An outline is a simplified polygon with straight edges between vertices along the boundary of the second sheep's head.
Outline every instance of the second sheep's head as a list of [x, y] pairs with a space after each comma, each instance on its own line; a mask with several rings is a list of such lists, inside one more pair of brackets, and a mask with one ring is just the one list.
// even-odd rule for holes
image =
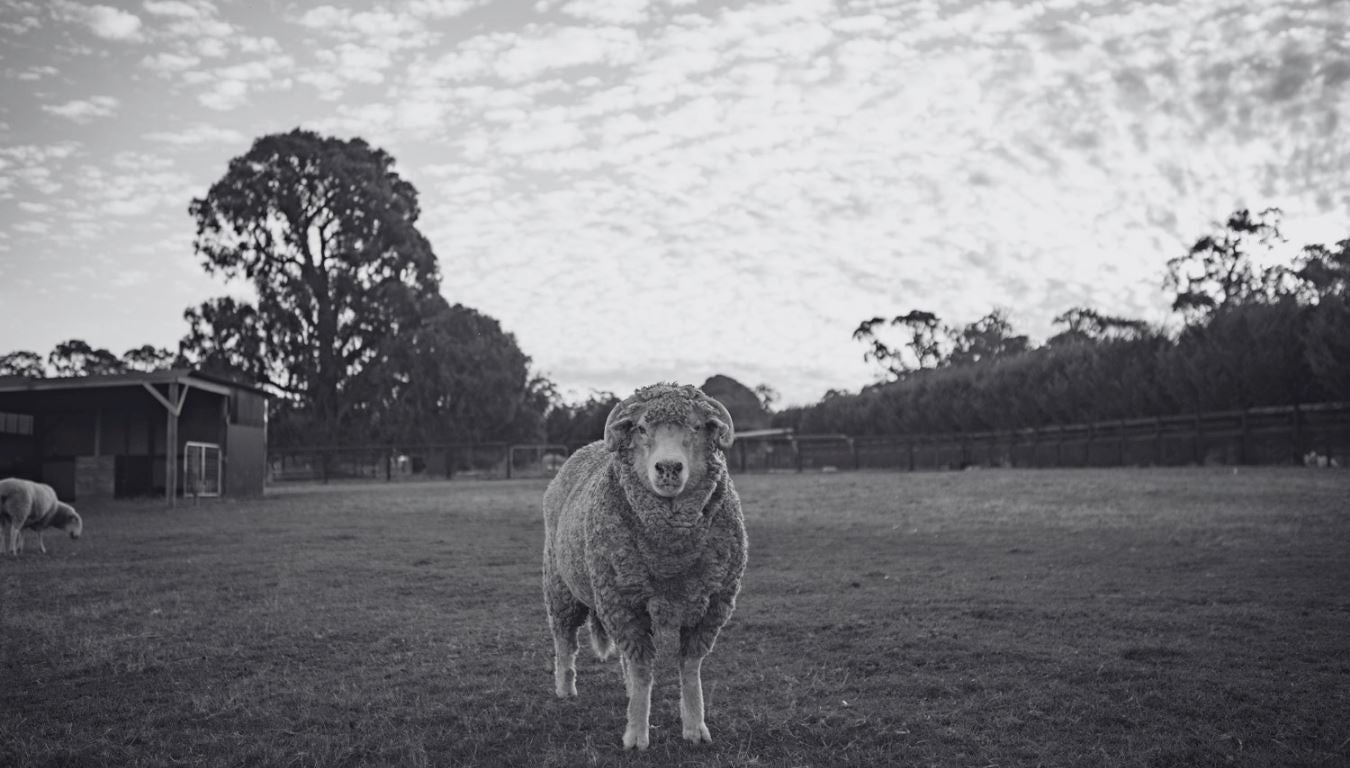
[[716, 453], [728, 450], [734, 439], [734, 426], [730, 414], [721, 403], [692, 386], [658, 384], [643, 388], [614, 407], [605, 424], [605, 443], [608, 450], [631, 458], [632, 468], [654, 494], [667, 498], [676, 498], [688, 488], [700, 486]]

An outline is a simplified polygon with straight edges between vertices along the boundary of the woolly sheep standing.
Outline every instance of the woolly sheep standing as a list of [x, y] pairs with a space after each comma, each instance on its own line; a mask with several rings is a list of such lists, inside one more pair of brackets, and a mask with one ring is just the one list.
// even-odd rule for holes
[[747, 543], [740, 503], [728, 473], [724, 454], [734, 439], [733, 422], [726, 408], [694, 387], [659, 384], [643, 388], [614, 407], [607, 420], [603, 439], [582, 448], [567, 460], [544, 494], [545, 536], [543, 564], [543, 589], [555, 651], [555, 693], [562, 698], [577, 696], [575, 663], [578, 629], [588, 618], [592, 645], [601, 660], [618, 648], [628, 695], [624, 748], [647, 749], [656, 631], [664, 627], [679, 629], [682, 738], [694, 743], [712, 741], [704, 719], [701, 664], [733, 610], [747, 559]]

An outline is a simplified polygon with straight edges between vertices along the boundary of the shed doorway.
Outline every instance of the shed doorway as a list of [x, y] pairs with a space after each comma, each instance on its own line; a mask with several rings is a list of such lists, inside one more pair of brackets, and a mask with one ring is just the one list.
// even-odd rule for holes
[[221, 452], [219, 444], [196, 442], [187, 442], [185, 446], [184, 459], [184, 483], [183, 491], [185, 496], [216, 497], [221, 494]]

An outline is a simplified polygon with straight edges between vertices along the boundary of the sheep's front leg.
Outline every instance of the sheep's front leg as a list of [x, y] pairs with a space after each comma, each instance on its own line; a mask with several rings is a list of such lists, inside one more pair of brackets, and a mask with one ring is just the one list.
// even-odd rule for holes
[[651, 696], [653, 683], [653, 664], [650, 658], [642, 660], [624, 655], [625, 681], [628, 695], [627, 724], [623, 739], [625, 749], [646, 750], [649, 745], [649, 723]]
[[711, 652], [721, 628], [726, 622], [734, 609], [735, 593], [722, 593], [711, 596], [708, 609], [696, 625], [680, 627], [680, 666], [681, 700], [680, 705], [683, 738], [692, 743], [710, 743], [712, 739], [705, 722], [705, 710], [701, 680], [701, 664], [705, 656]]
[[39, 541], [39, 545], [41, 554], [47, 554], [47, 550], [45, 548], [45, 544], [43, 540], [43, 533], [41, 529], [37, 530]]
[[702, 658], [698, 657], [681, 658], [679, 670], [681, 691], [680, 706], [683, 738], [692, 743], [711, 743], [711, 737], [705, 722], [704, 704], [701, 680], [701, 668]]

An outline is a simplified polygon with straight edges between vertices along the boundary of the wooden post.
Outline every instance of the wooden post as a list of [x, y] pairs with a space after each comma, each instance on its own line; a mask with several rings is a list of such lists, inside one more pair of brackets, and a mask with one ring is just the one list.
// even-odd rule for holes
[[1294, 455], [1294, 462], [1297, 467], [1303, 464], [1305, 452], [1303, 448], [1303, 420], [1301, 408], [1298, 404], [1294, 404], [1292, 412], [1292, 424]]
[[[166, 494], [170, 507], [175, 507], [177, 491], [177, 458], [178, 422], [179, 412], [173, 408], [167, 408], [166, 446]], [[168, 402], [173, 403], [179, 402], [179, 386], [177, 381], [170, 381], [168, 385]]]
[[1237, 464], [1243, 465], [1248, 463], [1247, 451], [1249, 439], [1249, 418], [1248, 411], [1244, 409], [1241, 415], [1241, 424], [1238, 447], [1237, 458]]
[[1193, 459], [1198, 466], [1203, 466], [1204, 462], [1203, 449], [1203, 428], [1201, 416], [1198, 412], [1194, 417]]
[[1164, 462], [1163, 441], [1163, 418], [1158, 416], [1155, 420], [1154, 461], [1154, 466], [1163, 466]]

